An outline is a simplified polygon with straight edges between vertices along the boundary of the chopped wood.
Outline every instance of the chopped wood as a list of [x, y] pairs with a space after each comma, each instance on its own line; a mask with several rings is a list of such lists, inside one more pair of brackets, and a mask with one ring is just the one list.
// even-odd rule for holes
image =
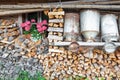
[[63, 11], [61, 12], [49, 12], [48, 15], [64, 15], [66, 13]]

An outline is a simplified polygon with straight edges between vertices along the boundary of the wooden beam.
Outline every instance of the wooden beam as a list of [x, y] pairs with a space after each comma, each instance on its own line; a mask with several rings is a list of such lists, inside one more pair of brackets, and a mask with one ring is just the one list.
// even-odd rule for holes
[[[80, 41], [76, 42], [81, 46], [104, 46], [105, 44], [105, 42], [78, 42]], [[70, 42], [53, 42], [51, 43], [50, 44], [50, 45], [59, 46], [68, 46], [72, 43]], [[117, 46], [120, 46], [120, 43], [119, 42], [115, 42], [116, 47]]]
[[5, 10], [1, 12], [0, 11], [0, 16], [9, 15], [17, 14], [26, 13], [35, 12], [39, 11], [43, 11], [43, 9], [28, 9], [24, 10], [8, 10], [10, 11]]
[[96, 4], [100, 5], [100, 4], [104, 5], [115, 4], [120, 4], [120, 1], [118, 0], [86, 0], [88, 1], [84, 0], [85, 1], [81, 0], [83, 1], [80, 0], [78, 1], [72, 1], [62, 2], [62, 4], [94, 4], [94, 5]]
[[[0, 9], [45, 9], [48, 8], [46, 9], [53, 8], [57, 8], [55, 7], [59, 5], [57, 4], [27, 4], [25, 5], [0, 5]], [[81, 9], [87, 9], [85, 8], [92, 9], [100, 9], [113, 10], [120, 10], [120, 5], [86, 5], [72, 4], [64, 4], [60, 7], [64, 8], [68, 8], [72, 9], [70, 8]]]

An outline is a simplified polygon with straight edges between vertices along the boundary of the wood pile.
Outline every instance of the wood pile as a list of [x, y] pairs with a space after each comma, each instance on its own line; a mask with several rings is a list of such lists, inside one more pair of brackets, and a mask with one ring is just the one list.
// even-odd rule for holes
[[104, 50], [98, 49], [94, 49], [91, 51], [85, 51], [86, 48], [80, 48], [80, 51], [77, 53], [73, 53], [69, 51], [65, 50], [64, 46], [58, 49], [64, 51], [63, 53], [57, 52], [59, 53], [52, 52], [54, 53], [49, 53], [46, 55], [38, 55], [37, 57], [43, 65], [44, 72], [44, 76], [49, 79], [52, 80], [61, 80], [65, 79], [65, 80], [70, 76], [76, 77], [74, 76], [78, 75], [81, 76], [88, 77], [89, 80], [95, 80], [96, 77], [101, 78], [99, 77], [103, 77], [107, 80], [112, 80], [112, 78], [115, 78], [115, 80], [119, 80], [120, 78], [120, 48], [117, 49], [115, 53], [108, 54], [103, 51]]
[[31, 58], [32, 57], [37, 58], [35, 57], [39, 54], [41, 54], [45, 53], [43, 54], [48, 53], [48, 47], [49, 43], [48, 45], [48, 39], [46, 38], [42, 40], [39, 40], [35, 42], [28, 38], [27, 39], [25, 35], [22, 35], [18, 37], [15, 41], [15, 46], [19, 48], [26, 50], [20, 53], [24, 56], [26, 56], [26, 58]]
[[17, 18], [15, 17], [7, 17], [5, 18], [0, 18], [0, 42], [2, 42], [7, 43], [14, 42], [14, 40], [18, 37], [20, 33], [19, 28], [17, 25]]
[[[62, 8], [57, 8], [59, 9], [56, 8], [54, 9], [50, 12], [48, 12], [49, 22], [48, 26], [49, 26], [48, 30], [49, 32], [48, 37], [50, 45], [52, 42], [56, 42], [63, 41], [63, 34], [64, 20], [64, 14], [65, 14]], [[51, 52], [50, 49], [49, 51]]]

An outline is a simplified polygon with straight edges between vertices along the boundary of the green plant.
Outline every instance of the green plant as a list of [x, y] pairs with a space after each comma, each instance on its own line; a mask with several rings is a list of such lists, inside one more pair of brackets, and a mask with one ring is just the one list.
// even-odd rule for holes
[[34, 80], [46, 80], [41, 74], [40, 72], [36, 72], [36, 74], [34, 76]]
[[26, 71], [22, 71], [24, 70], [20, 71], [18, 76], [17, 80], [29, 80], [30, 78], [30, 76], [28, 72]]
[[36, 72], [32, 77], [32, 74], [31, 76], [29, 72], [22, 70], [21, 72], [20, 70], [19, 76], [18, 74], [17, 80], [46, 80], [42, 75], [40, 72]]

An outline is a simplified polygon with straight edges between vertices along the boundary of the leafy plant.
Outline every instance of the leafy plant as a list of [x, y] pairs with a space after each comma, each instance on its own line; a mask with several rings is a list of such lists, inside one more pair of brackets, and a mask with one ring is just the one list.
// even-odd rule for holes
[[34, 80], [47, 80], [40, 74], [42, 73], [38, 72], [34, 75]]
[[21, 72], [20, 70], [19, 76], [18, 74], [17, 80], [46, 80], [42, 75], [40, 72], [35, 72], [37, 73], [32, 76], [32, 74], [31, 76], [29, 72], [22, 70]]

